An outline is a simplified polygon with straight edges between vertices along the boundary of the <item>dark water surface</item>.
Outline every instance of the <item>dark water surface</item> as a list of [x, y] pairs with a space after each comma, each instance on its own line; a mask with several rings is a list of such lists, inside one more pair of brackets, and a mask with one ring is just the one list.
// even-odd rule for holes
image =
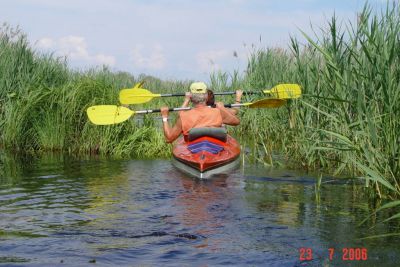
[[[315, 177], [286, 170], [274, 170], [247, 164], [229, 175], [216, 177], [208, 181], [198, 181], [186, 176], [174, 168], [168, 160], [124, 160], [91, 159], [79, 160], [60, 157], [24, 161], [2, 157], [0, 173], [0, 265], [15, 266], [269, 266], [396, 266], [400, 259], [399, 238], [369, 239], [359, 239], [371, 235], [382, 234], [395, 230], [390, 224], [372, 224], [375, 217], [361, 226], [357, 226], [368, 214], [369, 208], [360, 186], [356, 180], [339, 180], [324, 178], [320, 191], [315, 190]], [[343, 248], [364, 248], [367, 252], [368, 261], [343, 261]], [[307, 249], [312, 249], [312, 259], [301, 261], [300, 257], [308, 258]], [[334, 248], [333, 261], [329, 261], [329, 248]]]

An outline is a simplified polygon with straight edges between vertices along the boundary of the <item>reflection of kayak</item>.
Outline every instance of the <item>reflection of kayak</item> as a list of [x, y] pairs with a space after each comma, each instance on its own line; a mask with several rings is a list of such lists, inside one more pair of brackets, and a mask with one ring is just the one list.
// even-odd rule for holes
[[[174, 165], [181, 170], [198, 178], [208, 178], [215, 174], [227, 172], [237, 166], [239, 162], [240, 146], [234, 138], [226, 134], [226, 130], [222, 128], [199, 128], [193, 129], [189, 134], [189, 141], [186, 142], [182, 136], [176, 143], [173, 149]], [[196, 130], [194, 134], [192, 134], [194, 129]]]

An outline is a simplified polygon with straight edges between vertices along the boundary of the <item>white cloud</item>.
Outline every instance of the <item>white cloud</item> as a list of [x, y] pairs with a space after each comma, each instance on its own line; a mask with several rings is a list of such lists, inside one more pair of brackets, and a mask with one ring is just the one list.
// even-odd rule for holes
[[92, 64], [103, 64], [113, 66], [116, 64], [116, 59], [112, 56], [101, 54], [90, 54], [88, 50], [86, 41], [84, 37], [70, 35], [58, 39], [54, 39], [46, 37], [41, 39], [37, 42], [37, 47], [42, 49], [49, 50], [55, 50], [57, 55], [67, 56], [67, 58], [73, 61], [80, 61]]
[[77, 36], [67, 36], [59, 39], [58, 43], [58, 47], [60, 51], [60, 53], [67, 55], [70, 59], [75, 60], [80, 60], [89, 61], [90, 59], [89, 53], [87, 49], [87, 45], [85, 40], [83, 37]]
[[96, 62], [99, 62], [97, 63], [107, 65], [111, 66], [114, 66], [116, 62], [116, 61], [115, 57], [111, 56], [109, 56], [102, 54], [98, 54], [94, 56]]
[[54, 47], [54, 41], [50, 38], [44, 38], [40, 39], [37, 43], [37, 46], [40, 48], [45, 49], [49, 49], [53, 47]]
[[147, 49], [148, 55], [144, 55], [143, 49], [144, 51], [144, 45], [139, 44], [141, 45], [137, 45], [132, 49], [131, 54], [131, 60], [134, 62], [135, 66], [141, 69], [147, 69], [158, 70], [163, 69], [166, 65], [166, 58], [163, 52], [163, 48], [162, 46], [158, 44], [154, 45], [149, 49]]

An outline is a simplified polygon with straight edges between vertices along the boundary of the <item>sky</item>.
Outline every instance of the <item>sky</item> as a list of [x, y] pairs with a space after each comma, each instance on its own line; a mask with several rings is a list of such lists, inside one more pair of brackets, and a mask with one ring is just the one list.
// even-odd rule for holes
[[[342, 22], [350, 22], [355, 20], [357, 12], [363, 8], [365, 1], [361, 0], [199, 0], [98, 0], [94, 1], [70, 0], [0, 0], [0, 25], [7, 23], [14, 27], [18, 26], [26, 33], [31, 44], [37, 51], [50, 52], [57, 56], [67, 56], [68, 63], [72, 68], [82, 70], [98, 66], [107, 65], [111, 70], [129, 72], [135, 76], [142, 74], [152, 75], [163, 79], [200, 80], [208, 81], [211, 72], [219, 71], [231, 73], [236, 70], [243, 74], [249, 56], [253, 50], [269, 47], [279, 47], [288, 48], [291, 35], [303, 40], [300, 29], [313, 37], [311, 25], [316, 29], [326, 26], [328, 21], [334, 13]], [[378, 8], [386, 4], [386, 0], [369, 0], [370, 5]]]

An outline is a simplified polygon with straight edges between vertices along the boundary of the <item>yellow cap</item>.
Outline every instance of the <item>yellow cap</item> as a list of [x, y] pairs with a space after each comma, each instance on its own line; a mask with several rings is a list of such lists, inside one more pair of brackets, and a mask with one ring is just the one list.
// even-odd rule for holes
[[190, 85], [190, 90], [192, 94], [203, 94], [207, 92], [207, 87], [205, 83], [201, 82], [195, 82]]

